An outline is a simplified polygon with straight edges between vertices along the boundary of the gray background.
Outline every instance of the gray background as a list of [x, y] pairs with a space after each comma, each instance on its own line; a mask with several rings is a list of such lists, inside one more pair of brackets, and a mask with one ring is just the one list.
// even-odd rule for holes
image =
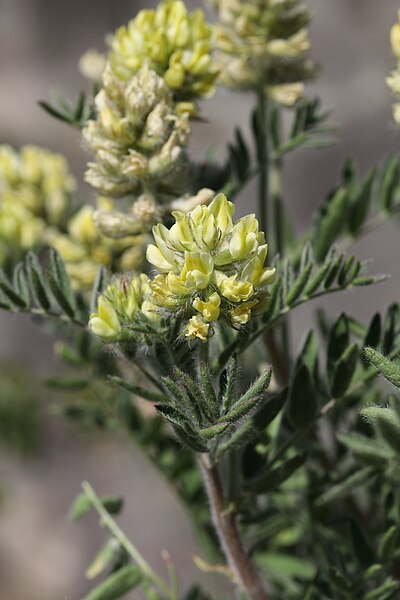
[[[0, 515], [0, 600], [76, 600], [89, 588], [84, 579], [84, 571], [103, 535], [93, 517], [77, 526], [68, 525], [65, 516], [82, 480], [87, 479], [101, 492], [121, 493], [128, 499], [121, 524], [151, 564], [163, 572], [160, 550], [167, 547], [176, 564], [184, 586], [197, 574], [190, 558], [195, 550], [189, 522], [170, 489], [163, 483], [138, 450], [127, 446], [124, 441], [102, 435], [86, 435], [52, 417], [43, 422], [42, 437], [43, 446], [39, 457], [24, 462], [3, 453], [0, 457], [0, 482], [5, 496]], [[397, 151], [399, 138], [391, 120], [391, 98], [383, 80], [393, 65], [389, 42], [389, 29], [395, 20], [399, 4], [394, 0], [309, 0], [315, 14], [312, 27], [313, 56], [325, 67], [322, 74], [309, 88], [320, 95], [325, 105], [334, 108], [334, 120], [341, 126], [341, 142], [327, 150], [298, 152], [287, 162], [284, 195], [299, 234], [306, 228], [321, 197], [335, 183], [342, 160], [351, 154], [363, 172], [391, 151]], [[40, 110], [36, 103], [38, 99], [49, 97], [49, 90], [57, 89], [73, 97], [84, 83], [75, 66], [81, 54], [89, 47], [102, 48], [104, 34], [129, 20], [143, 6], [153, 6], [153, 2], [83, 0], [0, 0], [0, 140], [17, 145], [32, 142], [65, 153], [76, 175], [81, 177], [86, 158], [77, 133], [51, 119]], [[398, 232], [393, 224], [388, 224], [359, 243], [355, 250], [360, 258], [374, 258], [370, 270], [393, 274], [388, 284], [331, 299], [324, 304], [331, 314], [354, 309], [364, 320], [399, 297]], [[52, 340], [33, 326], [28, 319], [0, 314], [0, 358], [18, 360], [45, 375], [57, 366], [52, 358]], [[221, 91], [202, 108], [209, 120], [208, 124], [195, 127], [191, 149], [195, 156], [202, 157], [207, 147], [214, 144], [223, 153], [224, 142], [230, 138], [234, 124], [239, 123], [246, 129], [252, 99], [248, 96]], [[293, 339], [297, 345], [314, 311], [311, 306], [297, 311], [293, 318]], [[238, 210], [241, 214], [255, 209], [255, 189], [250, 185], [241, 196]], [[82, 193], [90, 200], [90, 191], [82, 187]]]

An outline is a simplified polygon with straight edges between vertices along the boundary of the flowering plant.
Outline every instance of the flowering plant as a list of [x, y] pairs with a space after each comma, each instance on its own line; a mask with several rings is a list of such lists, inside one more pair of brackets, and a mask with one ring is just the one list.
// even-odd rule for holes
[[[400, 389], [400, 309], [396, 303], [366, 324], [344, 313], [330, 320], [321, 309], [298, 350], [292, 346], [290, 328], [296, 307], [327, 295], [383, 283], [386, 276], [369, 274], [368, 264], [349, 252], [353, 242], [400, 211], [400, 159], [394, 155], [362, 177], [348, 159], [335, 189], [324, 198], [312, 224], [302, 238], [293, 235], [282, 191], [283, 164], [288, 153], [331, 143], [326, 114], [315, 99], [307, 98], [305, 84], [318, 70], [311, 58], [308, 28], [312, 14], [297, 0], [213, 0], [218, 23], [208, 25], [201, 10], [190, 13], [181, 0], [163, 0], [155, 10], [144, 10], [109, 38], [107, 53], [89, 52], [79, 61], [84, 74], [93, 81], [93, 95], [81, 94], [76, 105], [41, 103], [47, 112], [79, 130], [90, 158], [84, 178], [94, 190], [95, 205], [74, 200], [75, 182], [63, 157], [29, 145], [18, 152], [5, 145], [0, 148], [0, 305], [4, 311], [33, 313], [39, 323], [53, 321], [61, 341], [56, 345], [58, 357], [81, 374], [52, 379], [52, 385], [75, 393], [61, 413], [137, 439], [188, 507], [199, 536], [198, 569], [226, 578], [217, 597], [195, 585], [186, 591], [179, 588], [179, 567], [167, 556], [169, 583], [158, 575], [114, 521], [123, 504], [117, 496], [100, 497], [87, 482], [70, 511], [75, 521], [94, 508], [110, 536], [87, 572], [90, 579], [102, 576], [84, 600], [114, 600], [139, 587], [147, 600], [206, 600], [227, 598], [303, 600], [308, 599], [388, 600], [400, 594], [398, 539], [400, 534], [399, 490], [400, 414], [397, 397], [381, 387], [379, 373]], [[224, 163], [194, 163], [189, 148], [192, 121], [207, 111], [207, 99], [219, 84], [246, 91], [254, 97], [251, 140], [237, 129]], [[253, 177], [258, 183], [258, 212], [234, 220], [235, 201]], [[398, 69], [386, 80], [395, 95], [400, 96]], [[392, 30], [392, 50], [399, 59], [399, 23]]]

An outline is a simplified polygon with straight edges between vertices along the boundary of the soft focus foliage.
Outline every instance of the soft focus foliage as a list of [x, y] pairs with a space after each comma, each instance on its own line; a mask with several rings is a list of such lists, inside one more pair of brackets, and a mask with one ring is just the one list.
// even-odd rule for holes
[[53, 153], [45, 149], [29, 145], [24, 146], [19, 152], [7, 145], [1, 145], [0, 150], [0, 262], [4, 264], [11, 260], [17, 260], [27, 250], [38, 245], [42, 238], [43, 232], [48, 225], [60, 226], [64, 224], [70, 210], [71, 194], [75, 187], [75, 181], [70, 173], [66, 161], [61, 155]]

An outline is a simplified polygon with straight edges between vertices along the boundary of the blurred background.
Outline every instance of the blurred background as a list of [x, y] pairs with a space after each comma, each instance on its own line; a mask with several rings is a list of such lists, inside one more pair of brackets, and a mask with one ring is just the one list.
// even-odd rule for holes
[[[27, 318], [0, 314], [0, 369], [19, 381], [21, 401], [26, 403], [26, 438], [37, 450], [33, 453], [22, 448], [24, 457], [0, 450], [0, 600], [78, 600], [90, 586], [85, 580], [84, 572], [103, 537], [94, 517], [74, 526], [68, 523], [66, 515], [82, 481], [88, 479], [100, 494], [118, 493], [127, 499], [121, 525], [150, 563], [162, 573], [165, 568], [159, 551], [167, 547], [176, 565], [184, 587], [199, 575], [191, 559], [195, 547], [188, 519], [173, 493], [153, 470], [139, 449], [127, 445], [123, 439], [84, 432], [46, 413], [47, 392], [38, 384], [25, 387], [20, 375], [7, 367], [16, 361], [42, 378], [59, 368], [52, 355], [53, 338], [38, 330]], [[311, 32], [313, 55], [323, 66], [322, 74], [309, 88], [309, 94], [319, 94], [324, 105], [334, 109], [333, 119], [340, 127], [340, 143], [321, 151], [306, 150], [292, 155], [286, 166], [284, 198], [299, 234], [307, 227], [320, 200], [336, 181], [343, 159], [352, 155], [362, 173], [390, 152], [397, 151], [399, 139], [391, 120], [391, 97], [384, 80], [393, 65], [389, 42], [389, 29], [396, 19], [399, 3], [395, 0], [336, 0], [332, 2], [309, 0], [314, 16]], [[132, 0], [71, 0], [64, 2], [49, 0], [0, 0], [0, 141], [18, 146], [28, 142], [44, 146], [66, 155], [76, 176], [81, 179], [87, 158], [81, 146], [79, 134], [46, 115], [37, 105], [38, 99], [49, 99], [51, 90], [58, 90], [73, 99], [86, 84], [77, 69], [78, 59], [88, 47], [103, 49], [105, 34], [131, 19], [141, 7], [153, 7], [155, 2], [136, 2]], [[360, 259], [373, 258], [372, 272], [393, 274], [388, 283], [331, 299], [324, 304], [331, 315], [356, 307], [359, 317], [366, 319], [399, 298], [400, 283], [398, 230], [390, 224], [373, 233], [358, 244], [355, 250]], [[252, 97], [222, 90], [212, 99], [204, 102], [203, 111], [209, 122], [196, 126], [192, 138], [192, 155], [201, 159], [210, 146], [217, 148], [221, 156], [237, 122], [246, 130]], [[295, 312], [292, 326], [293, 341], [297, 347], [316, 307], [308, 306]], [[42, 405], [38, 435], [34, 436], [28, 418], [34, 396]], [[240, 198], [238, 213], [255, 210], [255, 191], [250, 184]], [[82, 184], [80, 194], [90, 199], [92, 193]], [[200, 6], [201, 2], [190, 2], [191, 8]], [[0, 381], [0, 395], [5, 387]], [[137, 592], [131, 598], [142, 598]]]

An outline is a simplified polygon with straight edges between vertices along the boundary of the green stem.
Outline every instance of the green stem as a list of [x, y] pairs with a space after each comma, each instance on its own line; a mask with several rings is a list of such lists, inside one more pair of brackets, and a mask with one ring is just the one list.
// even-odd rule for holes
[[267, 100], [263, 89], [261, 88], [257, 93], [259, 122], [260, 130], [258, 133], [259, 139], [258, 150], [257, 154], [259, 171], [258, 209], [261, 230], [265, 232], [266, 237], [268, 240], [268, 208], [269, 201], [268, 164], [268, 111]]
[[[273, 157], [270, 161], [270, 181], [271, 197], [273, 205], [274, 232], [275, 236], [275, 251], [282, 259], [285, 255], [285, 214], [282, 193], [282, 159], [278, 157]], [[282, 354], [287, 364], [290, 359], [290, 341], [289, 324], [287, 320], [284, 320], [279, 327], [279, 335], [281, 342]]]
[[120, 544], [127, 552], [135, 562], [147, 578], [170, 600], [176, 600], [176, 596], [168, 587], [163, 580], [161, 580], [151, 567], [120, 528], [102, 504], [100, 499], [92, 487], [88, 482], [82, 482], [82, 489], [101, 518], [102, 523], [108, 528]]

